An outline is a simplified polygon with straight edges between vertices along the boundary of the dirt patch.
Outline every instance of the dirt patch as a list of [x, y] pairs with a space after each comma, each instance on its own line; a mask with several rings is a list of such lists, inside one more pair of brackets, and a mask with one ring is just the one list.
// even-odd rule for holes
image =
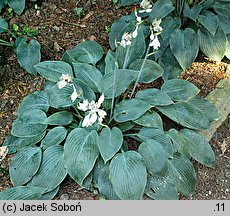
[[[113, 22], [123, 15], [129, 14], [130, 8], [117, 10], [111, 2], [106, 0], [85, 1], [67, 0], [47, 0], [39, 4], [40, 10], [35, 9], [34, 3], [27, 4], [24, 14], [20, 17], [16, 16], [13, 19], [9, 18], [7, 13], [4, 13], [4, 17], [8, 19], [11, 25], [14, 23], [18, 24], [21, 28], [26, 25], [37, 28], [39, 32], [37, 39], [40, 43], [42, 48], [42, 59], [46, 60], [50, 59], [55, 60], [59, 60], [65, 50], [73, 47], [82, 41], [88, 39], [95, 40], [100, 43], [105, 51], [109, 48], [108, 41], [108, 33], [106, 32]], [[0, 61], [2, 66], [0, 66], [0, 132], [0, 146], [5, 138], [10, 132], [13, 122], [16, 117], [16, 110], [23, 98], [27, 95], [37, 90], [42, 90], [44, 79], [40, 77], [35, 77], [30, 75], [20, 68], [14, 53], [8, 48], [0, 47], [1, 54]], [[229, 199], [229, 178], [230, 174], [229, 155], [230, 135], [229, 118], [218, 129], [210, 143], [215, 151], [216, 157], [216, 169], [210, 169], [195, 163], [195, 167], [197, 171], [197, 184], [196, 191], [190, 199]], [[204, 97], [215, 88], [215, 86], [222, 77], [226, 69], [226, 63], [218, 63], [206, 61], [196, 62], [185, 72], [180, 77], [188, 80], [193, 83], [201, 90], [200, 95]], [[91, 192], [81, 188], [69, 177], [61, 184], [61, 188], [55, 199], [99, 199], [99, 197]], [[10, 182], [9, 175], [0, 174], [0, 191], [12, 186]], [[75, 7], [83, 7], [83, 14], [79, 17], [75, 16]], [[8, 165], [11, 159], [10, 155], [1, 166], [8, 170]], [[153, 83], [145, 87], [156, 87], [159, 83]], [[189, 199], [187, 198], [181, 197], [181, 199]], [[141, 89], [145, 86], [139, 86]]]

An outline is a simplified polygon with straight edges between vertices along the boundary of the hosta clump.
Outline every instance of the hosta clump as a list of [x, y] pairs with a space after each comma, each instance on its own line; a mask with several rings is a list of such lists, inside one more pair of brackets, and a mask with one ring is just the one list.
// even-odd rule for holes
[[[155, 19], [162, 20], [161, 25], [165, 30], [159, 37], [159, 39], [162, 45], [158, 52], [154, 57], [164, 69], [163, 79], [169, 79], [176, 78], [181, 72], [190, 66], [197, 56], [199, 49], [208, 57], [216, 61], [220, 61], [225, 57], [230, 58], [230, 51], [229, 47], [230, 41], [230, 2], [227, 0], [207, 0], [203, 1], [185, 0], [156, 0], [158, 1], [145, 0], [141, 1], [133, 0], [125, 1], [121, 0], [117, 2], [122, 6], [140, 3], [141, 8], [138, 10], [138, 14], [143, 18], [145, 18], [145, 22], [153, 22]], [[113, 48], [115, 39], [120, 38], [123, 33], [133, 28], [134, 28], [135, 18], [134, 14], [123, 17], [112, 25], [110, 36], [111, 34], [110, 43]]]
[[[26, 97], [18, 108], [18, 116], [13, 125], [11, 133], [3, 144], [9, 148], [9, 153], [16, 153], [10, 165], [10, 174], [11, 180], [15, 187], [0, 193], [0, 199], [51, 199], [57, 192], [61, 183], [68, 175], [82, 187], [92, 190], [96, 189], [107, 199], [142, 199], [144, 194], [154, 199], [178, 199], [178, 192], [188, 196], [194, 191], [196, 179], [195, 171], [191, 162], [191, 158], [209, 167], [214, 167], [215, 157], [209, 143], [196, 131], [208, 129], [211, 122], [219, 117], [216, 108], [206, 100], [196, 96], [200, 92], [194, 85], [184, 80], [174, 79], [164, 82], [160, 89], [153, 88], [139, 89], [137, 83], [151, 83], [163, 75], [163, 68], [157, 63], [149, 58], [161, 45], [156, 40], [162, 29], [159, 23], [151, 26], [149, 32], [151, 38], [146, 38], [140, 20], [137, 15], [137, 28], [133, 31], [125, 33], [117, 42], [114, 50], [103, 54], [103, 50], [96, 42], [88, 41], [78, 44], [74, 49], [65, 51], [61, 61], [45, 61], [35, 65], [35, 70], [47, 80], [44, 91], [34, 93]], [[180, 125], [181, 130], [173, 128], [164, 130], [165, 126], [162, 120], [166, 116]], [[132, 148], [134, 141], [137, 148]]]

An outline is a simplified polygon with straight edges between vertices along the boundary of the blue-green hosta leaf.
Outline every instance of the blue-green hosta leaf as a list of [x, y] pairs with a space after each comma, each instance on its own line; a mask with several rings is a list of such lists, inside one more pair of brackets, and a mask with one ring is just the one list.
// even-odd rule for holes
[[123, 137], [122, 133], [120, 129], [116, 127], [111, 128], [113, 129], [108, 128], [104, 128], [101, 132], [99, 137], [98, 148], [99, 146], [99, 151], [105, 163], [113, 157], [120, 149], [123, 143]]
[[0, 3], [0, 9], [1, 9], [7, 4], [7, 0], [1, 0]]
[[194, 131], [188, 129], [184, 129], [181, 131], [185, 139], [186, 139], [187, 145], [189, 145], [191, 155], [195, 160], [204, 165], [210, 167], [214, 167], [215, 163], [215, 155], [210, 145], [207, 141], [202, 135], [197, 133]]
[[42, 139], [41, 146], [44, 150], [45, 149], [51, 146], [55, 145], [59, 145], [66, 137], [67, 133], [67, 129], [66, 129], [62, 126], [57, 126], [59, 127], [55, 127], [48, 132], [43, 140]]
[[135, 125], [135, 123], [131, 121], [127, 121], [129, 122], [126, 122], [118, 124], [117, 128], [118, 127], [122, 132], [125, 132], [132, 129]]
[[72, 130], [68, 136], [64, 145], [64, 151], [65, 165], [68, 173], [74, 180], [80, 184], [82, 184], [87, 175], [91, 172], [97, 159], [99, 154], [98, 145], [98, 135], [96, 131], [93, 131], [89, 132], [86, 130], [81, 128], [77, 128], [77, 129]]
[[200, 111], [201, 110], [191, 104], [184, 102], [177, 102], [175, 104], [163, 107], [157, 107], [158, 110], [171, 119], [176, 122], [186, 127], [197, 130], [204, 130], [209, 128], [210, 127], [210, 123], [209, 120], [204, 113]]
[[6, 30], [8, 29], [8, 23], [2, 18], [0, 18], [0, 33], [2, 33]]
[[161, 26], [163, 29], [162, 33], [160, 35], [163, 39], [164, 40], [168, 39], [173, 33], [173, 32], [181, 27], [181, 19], [177, 17], [176, 18], [172, 18], [170, 15], [169, 17], [167, 17], [162, 21]]
[[8, 154], [10, 154], [15, 153], [15, 152], [27, 147], [36, 145], [36, 144], [42, 140], [46, 133], [46, 131], [45, 131], [40, 134], [33, 137], [15, 137], [11, 135], [11, 134], [7, 136], [7, 137], [4, 141], [3, 146], [8, 146], [9, 150]]
[[15, 12], [19, 15], [22, 13], [25, 7], [25, 0], [7, 0], [10, 7], [14, 9]]
[[171, 143], [169, 139], [164, 132], [164, 131], [158, 128], [145, 128], [143, 127], [137, 135], [143, 142], [148, 142], [150, 140], [157, 142], [161, 145], [167, 154], [168, 157], [171, 157], [173, 153], [173, 148]]
[[143, 0], [117, 0], [117, 3], [119, 7], [130, 5], [140, 4], [139, 3]]
[[150, 104], [152, 106], [164, 106], [172, 104], [173, 102], [169, 96], [164, 92], [160, 90], [153, 88], [149, 88], [151, 89], [147, 89], [138, 91], [135, 97]]
[[167, 175], [164, 177], [158, 178], [160, 177], [151, 176], [149, 175], [147, 179], [147, 183], [145, 191], [145, 194], [151, 198], [157, 200], [179, 200], [178, 193], [175, 186], [169, 176]]
[[4, 191], [0, 192], [0, 200], [36, 200], [40, 198], [45, 191], [47, 189], [38, 187], [24, 186], [18, 186], [16, 187], [10, 188]]
[[216, 12], [221, 15], [222, 15], [226, 16], [230, 18], [230, 2], [228, 1], [216, 1], [214, 5], [213, 6], [213, 7], [215, 11]]
[[185, 101], [194, 97], [198, 94], [200, 90], [194, 85], [191, 83], [185, 80], [177, 79], [171, 79], [173, 80], [168, 80], [161, 86], [161, 90], [171, 97], [172, 100], [177, 101]]
[[44, 122], [44, 124], [53, 125], [66, 125], [70, 124], [73, 120], [73, 116], [71, 112], [67, 111], [59, 111], [61, 112], [57, 112], [48, 117]]
[[166, 135], [172, 140], [173, 145], [174, 153], [177, 152], [178, 152], [188, 157], [189, 160], [191, 157], [190, 148], [182, 134], [178, 131], [175, 129], [173, 128], [169, 130]]
[[218, 28], [216, 33], [215, 36], [214, 36], [208, 32], [205, 28], [200, 28], [197, 33], [198, 34], [199, 44], [201, 51], [208, 57], [212, 59], [217, 61], [221, 61], [225, 54], [227, 47], [227, 40], [226, 36], [224, 32], [221, 28]]
[[226, 35], [229, 34], [230, 34], [230, 18], [227, 17], [222, 15], [217, 15], [219, 20], [219, 25], [223, 31], [224, 31]]
[[35, 92], [25, 97], [21, 103], [17, 111], [17, 112], [19, 115], [23, 113], [28, 110], [37, 109], [41, 110], [45, 112], [47, 112], [49, 108], [48, 100], [47, 98], [47, 94], [45, 92], [41, 91], [39, 92]]
[[42, 152], [40, 148], [38, 147], [29, 147], [15, 154], [14, 158], [10, 164], [9, 171], [11, 180], [14, 186], [21, 186], [25, 184], [30, 181], [32, 177], [36, 174], [40, 166], [42, 158]]
[[214, 4], [216, 0], [205, 0], [207, 1], [203, 1], [201, 5], [203, 10], [205, 10], [211, 8]]
[[128, 68], [129, 65], [136, 60], [141, 58], [144, 54], [146, 49], [145, 37], [142, 28], [139, 28], [138, 30], [138, 34], [136, 38], [132, 38], [132, 42], [130, 46], [128, 46], [125, 48], [121, 46], [120, 45], [117, 49], [118, 55], [117, 53], [118, 59], [117, 59], [119, 67], [124, 69]]
[[114, 119], [118, 122], [124, 122], [137, 119], [142, 116], [145, 112], [151, 108], [151, 106], [147, 103], [144, 101], [137, 99], [131, 99], [127, 100], [124, 100], [118, 104], [116, 106], [114, 112]]
[[47, 127], [48, 126], [43, 124], [43, 123], [47, 117], [46, 118], [46, 114], [43, 111], [36, 109], [32, 110], [30, 110], [24, 113], [23, 113], [14, 121], [11, 133], [13, 136], [20, 137], [33, 137], [42, 133]]
[[227, 48], [225, 54], [225, 55], [229, 60], [230, 58], [230, 33], [226, 36], [227, 38]]
[[60, 188], [59, 185], [58, 187], [51, 191], [43, 194], [42, 195], [39, 199], [40, 200], [52, 200], [54, 197], [58, 192]]
[[160, 116], [157, 112], [153, 111], [149, 111], [151, 112], [147, 112], [139, 118], [135, 120], [132, 121], [139, 125], [146, 127], [153, 127], [163, 129], [163, 124], [162, 120]]
[[150, 21], [153, 22], [155, 18], [156, 19], [159, 20], [159, 19], [163, 19], [165, 17], [171, 12], [174, 10], [174, 7], [171, 0], [158, 0], [154, 5], [151, 12], [149, 13]]
[[100, 71], [95, 67], [91, 65], [84, 63], [73, 63], [74, 71], [76, 77], [81, 80], [85, 83], [95, 92], [99, 91], [98, 90], [99, 83], [102, 77], [102, 75]]
[[73, 72], [71, 67], [68, 63], [61, 61], [43, 61], [34, 66], [38, 73], [46, 79], [53, 82], [58, 82], [62, 74], [67, 74], [71, 76], [69, 77], [73, 77]]
[[27, 37], [24, 37], [23, 39], [17, 47], [16, 51], [17, 55], [18, 61], [22, 68], [23, 68], [31, 74], [33, 75], [37, 75], [37, 73], [34, 67], [35, 65], [39, 63], [41, 59], [40, 46], [39, 42], [33, 39], [28, 43], [27, 42]]
[[202, 6], [199, 4], [195, 5], [191, 8], [186, 4], [183, 11], [184, 15], [184, 16], [188, 17], [194, 21], [196, 21], [202, 9]]
[[147, 170], [150, 175], [161, 177], [165, 175], [168, 169], [168, 157], [167, 153], [160, 143], [157, 142], [153, 140], [148, 140], [140, 144], [138, 151], [141, 156], [142, 156], [145, 162]]
[[114, 52], [113, 52], [110, 50], [109, 50], [106, 55], [105, 60], [105, 74], [107, 74], [113, 72], [116, 68], [116, 61]]
[[183, 195], [188, 196], [192, 194], [194, 192], [195, 188], [196, 180], [196, 176], [194, 168], [192, 164], [188, 158], [178, 153], [176, 155], [175, 153], [173, 159], [170, 159], [169, 162], [169, 176], [171, 180], [172, 178], [173, 183], [176, 187], [178, 191], [182, 193]]
[[63, 147], [64, 146], [57, 145], [47, 148], [43, 153], [43, 155], [41, 165], [37, 173], [36, 174], [28, 184], [28, 186], [40, 187], [48, 189], [45, 191], [48, 192], [54, 190], [65, 178], [67, 174], [67, 172], [64, 166]]
[[97, 62], [102, 58], [103, 54], [103, 50], [99, 44], [97, 42], [93, 41], [86, 41], [79, 44], [74, 48], [65, 52], [62, 58], [62, 61], [69, 62], [67, 63], [78, 62], [87, 63], [89, 64], [96, 65]]
[[198, 97], [195, 97], [189, 100], [188, 103], [191, 104], [196, 107], [206, 115], [206, 117], [210, 120], [208, 121], [213, 121], [219, 119], [221, 116], [216, 107], [210, 102], [208, 100], [197, 96]]
[[170, 38], [170, 47], [173, 53], [183, 70], [186, 70], [194, 61], [198, 53], [199, 49], [198, 39], [196, 33], [193, 29], [189, 28], [183, 29], [185, 30], [178, 29], [174, 32]]
[[178, 62], [172, 52], [169, 46], [160, 57], [159, 60], [159, 64], [164, 68], [164, 72], [162, 78], [165, 80], [178, 78], [178, 77], [183, 71], [183, 70], [180, 66]]
[[125, 16], [123, 16], [118, 20], [112, 24], [111, 29], [109, 35], [109, 42], [110, 46], [112, 49], [113, 51], [116, 47], [116, 43], [121, 41], [122, 35], [126, 32], [131, 32], [133, 29], [133, 25], [134, 27], [136, 22], [136, 18], [132, 13], [131, 15]]
[[139, 59], [130, 64], [129, 69], [131, 69], [137, 71], [140, 73], [140, 77], [139, 82], [144, 83], [149, 83], [154, 81], [158, 78], [162, 76], [164, 71], [162, 67], [158, 64], [155, 62], [151, 60], [147, 60], [145, 63], [144, 67], [142, 71], [140, 71], [143, 63], [144, 61], [143, 59]]
[[205, 11], [203, 12], [199, 15], [198, 20], [210, 33], [214, 36], [217, 30], [219, 24], [219, 20], [217, 16], [213, 13], [208, 11]]
[[101, 80], [99, 84], [99, 92], [104, 93], [106, 99], [109, 99], [113, 97], [113, 92], [115, 97], [116, 97], [122, 94], [129, 86], [132, 81], [133, 81], [137, 74], [136, 71], [125, 69], [119, 69], [104, 75]]
[[141, 199], [143, 195], [147, 180], [147, 175], [146, 168], [145, 164], [141, 155], [134, 151], [128, 151], [128, 152], [117, 154], [113, 159], [110, 164], [109, 171], [109, 177], [115, 191], [119, 198], [125, 200], [132, 200]]

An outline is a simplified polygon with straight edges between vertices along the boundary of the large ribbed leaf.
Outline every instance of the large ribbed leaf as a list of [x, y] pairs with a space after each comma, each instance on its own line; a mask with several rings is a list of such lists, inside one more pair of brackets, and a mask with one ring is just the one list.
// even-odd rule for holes
[[147, 89], [138, 91], [135, 97], [150, 104], [152, 106], [164, 106], [172, 104], [173, 102], [169, 96], [164, 92], [158, 89], [154, 88], [149, 88], [151, 89]]
[[17, 47], [17, 50], [16, 50], [18, 61], [21, 66], [22, 67], [31, 74], [33, 75], [37, 75], [37, 73], [34, 67], [35, 65], [39, 63], [41, 59], [40, 46], [39, 42], [33, 39], [28, 43], [27, 42], [27, 37], [25, 36], [22, 41], [21, 41]]
[[14, 9], [15, 12], [19, 15], [22, 13], [25, 7], [25, 0], [7, 0], [10, 7]]
[[217, 16], [213, 13], [208, 11], [203, 12], [200, 16], [199, 14], [198, 20], [210, 33], [214, 36], [217, 30], [219, 24], [219, 20]]
[[192, 164], [189, 159], [182, 155], [177, 153], [176, 155], [175, 153], [173, 159], [170, 159], [169, 162], [169, 178], [172, 180], [176, 187], [178, 191], [182, 193], [183, 195], [187, 196], [191, 195], [194, 191], [195, 190], [196, 176], [194, 168]]
[[106, 55], [105, 60], [105, 74], [107, 74], [114, 71], [116, 68], [116, 61], [114, 52], [113, 52], [110, 50], [109, 50]]
[[145, 194], [153, 199], [158, 200], [178, 200], [178, 193], [175, 186], [169, 176], [167, 174], [165, 177], [159, 178], [154, 176], [150, 176], [150, 174], [147, 179], [147, 183], [145, 191]]
[[43, 111], [36, 109], [32, 110], [30, 110], [24, 113], [23, 113], [14, 121], [11, 133], [13, 136], [22, 137], [33, 137], [42, 133], [47, 127], [48, 126], [43, 124], [43, 123], [47, 117], [46, 118], [46, 114]]
[[44, 124], [53, 125], [66, 125], [70, 124], [73, 120], [73, 116], [71, 112], [67, 111], [59, 111], [61, 112], [57, 112], [48, 117], [44, 122]]
[[149, 110], [151, 106], [146, 102], [138, 99], [131, 99], [129, 100], [124, 100], [120, 103], [116, 105], [114, 112], [114, 119], [118, 122], [124, 122], [137, 119], [141, 116], [148, 110]]
[[77, 182], [82, 185], [83, 181], [86, 177], [92, 170], [99, 154], [98, 145], [98, 135], [96, 131], [93, 131], [89, 132], [86, 130], [81, 128], [77, 128], [77, 129], [72, 130], [70, 134], [68, 136], [64, 145], [64, 151], [65, 165], [69, 175]]
[[132, 81], [133, 81], [137, 74], [136, 71], [125, 69], [119, 69], [104, 75], [101, 80], [99, 84], [99, 91], [105, 95], [105, 98], [109, 99], [113, 97], [113, 93], [115, 97], [116, 97], [123, 93], [129, 86]]
[[208, 119], [204, 113], [202, 112], [196, 107], [188, 103], [184, 102], [177, 102], [175, 104], [163, 107], [157, 107], [158, 110], [171, 119], [180, 124], [183, 126], [193, 129], [200, 130], [204, 130], [209, 128], [210, 126], [209, 120]]
[[213, 121], [219, 119], [221, 116], [216, 107], [210, 102], [208, 100], [197, 96], [193, 98], [188, 101], [187, 102], [192, 105], [196, 107], [205, 114], [205, 116], [210, 120], [208, 121]]
[[170, 0], [158, 0], [154, 5], [152, 9], [151, 13], [149, 13], [150, 21], [153, 22], [153, 20], [157, 19], [157, 20], [161, 19], [165, 17], [171, 12], [175, 9], [174, 8], [172, 4], [172, 1]]
[[215, 36], [214, 36], [208, 32], [205, 28], [199, 28], [197, 35], [198, 33], [199, 45], [201, 50], [205, 55], [214, 60], [219, 61], [224, 57], [226, 51], [227, 45], [227, 41], [226, 36], [224, 32], [221, 28], [218, 28], [216, 33]]
[[65, 138], [67, 134], [67, 129], [66, 129], [62, 126], [57, 126], [59, 127], [55, 127], [48, 132], [43, 140], [42, 139], [41, 146], [44, 150], [45, 149], [51, 146], [60, 144]]
[[40, 198], [45, 191], [47, 189], [38, 187], [22, 186], [16, 186], [18, 187], [14, 187], [1, 192], [0, 193], [0, 200], [36, 200]]
[[144, 54], [146, 49], [145, 37], [143, 32], [141, 28], [138, 29], [138, 34], [136, 38], [132, 38], [132, 42], [130, 46], [127, 46], [125, 49], [123, 46], [119, 46], [117, 49], [118, 55], [117, 53], [118, 59], [117, 59], [119, 67], [124, 69], [128, 68], [129, 65], [136, 60], [141, 58]]
[[202, 9], [202, 6], [199, 4], [196, 5], [195, 3], [191, 9], [186, 3], [185, 6], [183, 10], [183, 14], [188, 17], [194, 21], [196, 21]]
[[41, 91], [39, 92], [35, 92], [25, 97], [21, 103], [17, 111], [19, 115], [23, 113], [27, 110], [31, 109], [38, 109], [43, 111], [46, 112], [48, 111], [49, 107], [47, 96], [45, 92]]
[[123, 143], [123, 137], [122, 133], [120, 129], [116, 127], [111, 128], [113, 129], [108, 128], [104, 128], [100, 133], [98, 145], [100, 153], [105, 163], [113, 157], [120, 149]]
[[159, 143], [167, 153], [167, 156], [170, 157], [172, 156], [173, 152], [172, 144], [171, 143], [169, 139], [164, 132], [164, 131], [158, 128], [145, 128], [143, 127], [137, 135], [143, 142], [149, 142], [147, 141], [152, 140]]
[[2, 18], [0, 18], [0, 33], [1, 33], [8, 29], [8, 23]]
[[151, 60], [147, 60], [144, 65], [144, 67], [142, 71], [140, 71], [143, 63], [144, 61], [143, 59], [139, 59], [130, 64], [129, 69], [131, 69], [137, 71], [140, 73], [140, 77], [139, 82], [144, 83], [148, 83], [152, 82], [158, 78], [163, 75], [164, 70], [163, 69], [160, 65], [155, 62]]
[[[123, 6], [132, 5], [138, 4], [143, 0], [117, 0], [119, 7]], [[115, 2], [114, 0], [113, 2]]]
[[199, 49], [198, 39], [196, 34], [194, 30], [189, 28], [183, 29], [185, 30], [178, 29], [171, 35], [170, 40], [170, 47], [174, 55], [182, 68], [185, 70], [193, 63], [198, 53]]
[[151, 112], [147, 112], [139, 118], [135, 120], [132, 121], [139, 125], [146, 127], [152, 127], [159, 128], [163, 129], [163, 124], [162, 120], [160, 116], [157, 112], [153, 111], [149, 111]]
[[[167, 17], [162, 21], [161, 25], [163, 29], [162, 33], [160, 35], [163, 39], [164, 40], [168, 39], [171, 36], [175, 30], [179, 29], [181, 25], [181, 19], [177, 17], [176, 18], [172, 18], [170, 15], [169, 17]], [[161, 45], [162, 47], [162, 44]]]
[[219, 23], [219, 25], [223, 31], [224, 31], [226, 35], [229, 34], [230, 34], [230, 18], [227, 17], [222, 15], [218, 15]]
[[96, 65], [97, 62], [102, 58], [103, 54], [103, 50], [99, 44], [97, 42], [93, 41], [86, 41], [79, 44], [74, 48], [65, 52], [62, 58], [62, 60], [69, 63], [76, 62], [88, 63], [89, 64]]
[[161, 177], [165, 175], [168, 169], [168, 161], [167, 157], [168, 155], [165, 149], [166, 148], [163, 148], [161, 144], [156, 141], [152, 140], [148, 140], [144, 142], [139, 146], [138, 151], [143, 158], [145, 162], [148, 173], [152, 175]]
[[210, 145], [207, 141], [202, 135], [195, 132], [191, 130], [188, 129], [184, 129], [181, 131], [185, 139], [186, 139], [187, 145], [189, 145], [191, 155], [195, 160], [204, 165], [210, 167], [214, 167], [215, 163], [215, 155]]
[[51, 191], [43, 194], [42, 195], [39, 199], [40, 200], [52, 200], [54, 197], [58, 192], [60, 188], [59, 185], [58, 187]]
[[223, 0], [221, 1], [216, 1], [213, 7], [214, 9], [218, 14], [226, 16], [230, 18], [230, 2], [226, 0], [227, 1], [223, 1]]
[[44, 78], [53, 82], [58, 82], [62, 74], [69, 74], [71, 78], [72, 76], [73, 78], [73, 74], [71, 66], [67, 63], [62, 61], [43, 61], [34, 66], [38, 73], [44, 77]]
[[132, 200], [141, 199], [143, 195], [147, 180], [147, 174], [145, 165], [143, 159], [140, 154], [134, 151], [128, 151], [128, 152], [117, 154], [113, 159], [110, 164], [109, 170], [109, 177], [115, 191], [119, 198], [125, 200]]
[[65, 178], [67, 174], [67, 172], [64, 166], [63, 147], [58, 145], [56, 146], [52, 146], [46, 149], [43, 153], [43, 155], [41, 165], [37, 173], [36, 174], [28, 184], [28, 186], [42, 187], [47, 189], [46, 193], [47, 192], [54, 190]]
[[95, 67], [91, 65], [84, 63], [73, 63], [74, 71], [76, 77], [81, 80], [90, 87], [93, 91], [97, 92], [98, 90], [99, 83], [102, 77], [102, 75], [100, 71]]
[[185, 80], [177, 79], [167, 80], [161, 87], [161, 90], [171, 97], [172, 100], [179, 101], [185, 101], [196, 96], [199, 92], [200, 91], [196, 86], [189, 82]]
[[35, 175], [39, 168], [41, 163], [42, 157], [42, 152], [40, 148], [38, 147], [29, 147], [15, 154], [15, 155], [10, 165], [9, 171], [11, 180], [15, 187], [16, 186], [21, 186], [25, 184], [30, 181], [33, 176]]

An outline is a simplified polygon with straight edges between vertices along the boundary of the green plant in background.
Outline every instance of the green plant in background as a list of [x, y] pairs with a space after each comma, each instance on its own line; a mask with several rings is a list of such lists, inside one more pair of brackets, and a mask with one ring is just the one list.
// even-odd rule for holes
[[[158, 37], [162, 45], [158, 54], [154, 56], [161, 66], [163, 66], [165, 71], [163, 77], [165, 79], [176, 78], [179, 74], [190, 66], [197, 56], [200, 49], [207, 57], [219, 62], [225, 57], [230, 58], [230, 51], [229, 47], [230, 41], [230, 2], [227, 0], [207, 0], [203, 1], [181, 0], [159, 0], [154, 4], [147, 0], [139, 1], [132, 0], [128, 1], [119, 0], [119, 6], [123, 6], [133, 4], [140, 3], [151, 6], [148, 13], [142, 13], [141, 16], [149, 19], [151, 23], [155, 19], [162, 19], [161, 26], [166, 30]], [[111, 39], [110, 43], [114, 43], [115, 37], [120, 38], [123, 33], [133, 27], [135, 16], [132, 15], [123, 17], [114, 24], [111, 29]], [[123, 26], [122, 31], [118, 31], [119, 26]]]
[[81, 7], [76, 7], [75, 10], [76, 15], [79, 17], [81, 17], [83, 13], [83, 8]]
[[[148, 27], [144, 24], [141, 16], [136, 10], [129, 21], [126, 16], [122, 26], [120, 21], [114, 24], [110, 37], [111, 50], [104, 54], [99, 44], [93, 41], [87, 41], [79, 44], [74, 48], [65, 52], [61, 61], [45, 61], [35, 65], [34, 69], [47, 80], [44, 91], [36, 92], [26, 97], [18, 108], [18, 116], [13, 125], [11, 133], [3, 143], [9, 150], [9, 154], [15, 153], [9, 169], [11, 180], [15, 187], [0, 193], [0, 199], [52, 199], [58, 191], [60, 183], [69, 175], [82, 187], [92, 190], [96, 189], [107, 199], [142, 199], [144, 194], [154, 199], [178, 199], [178, 193], [188, 196], [192, 194], [195, 188], [196, 176], [194, 168], [190, 160], [192, 158], [198, 162], [209, 167], [213, 167], [215, 163], [215, 155], [209, 144], [197, 131], [208, 129], [211, 122], [220, 117], [215, 107], [206, 100], [197, 96], [199, 89], [186, 80], [173, 79], [165, 81], [160, 89], [153, 88], [143, 89], [137, 89], [137, 83], [150, 83], [162, 76], [164, 71], [163, 67], [152, 59], [161, 48], [160, 37], [168, 28], [162, 29], [161, 21], [155, 18]], [[175, 127], [164, 129], [169, 119], [175, 122]], [[153, 7], [146, 4], [141, 8], [143, 15]], [[124, 33], [119, 38], [120, 32], [114, 32], [117, 24]], [[133, 26], [127, 28], [131, 21]], [[169, 118], [164, 123], [166, 116]]]

